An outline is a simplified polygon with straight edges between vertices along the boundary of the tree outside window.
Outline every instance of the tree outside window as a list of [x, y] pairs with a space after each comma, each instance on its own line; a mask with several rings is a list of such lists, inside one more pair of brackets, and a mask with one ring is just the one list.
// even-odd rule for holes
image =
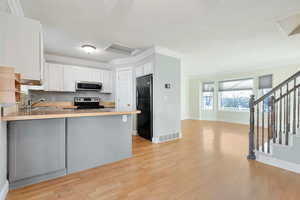
[[247, 79], [241, 79], [224, 81], [220, 81], [219, 84], [219, 108], [220, 110], [233, 111], [249, 111], [249, 103], [250, 97], [253, 93], [253, 78], [249, 78]]
[[205, 110], [213, 110], [214, 100], [214, 82], [204, 82], [202, 85], [202, 109]]

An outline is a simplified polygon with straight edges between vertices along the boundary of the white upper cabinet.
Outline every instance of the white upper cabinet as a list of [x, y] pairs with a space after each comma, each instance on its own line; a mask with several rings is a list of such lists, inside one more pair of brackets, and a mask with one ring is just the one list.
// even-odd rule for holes
[[95, 69], [89, 69], [89, 74], [90, 78], [89, 81], [96, 82], [102, 82], [102, 71]]
[[136, 77], [139, 77], [144, 75], [144, 67], [142, 66], [138, 66], [138, 68], [137, 66], [135, 70], [136, 74]]
[[112, 75], [112, 71], [107, 71], [103, 70], [102, 72], [103, 74], [103, 78], [102, 82], [103, 84], [102, 88], [101, 93], [112, 93], [113, 86], [111, 85], [113, 85], [112, 80], [113, 80]]
[[46, 91], [64, 91], [64, 69], [62, 65], [58, 64], [51, 63], [47, 63], [45, 67], [45, 80], [44, 82]]
[[37, 80], [41, 80], [41, 74], [43, 63], [43, 51], [42, 30], [42, 26], [38, 21], [26, 18], [3, 13], [0, 13], [0, 22], [1, 26], [0, 37], [0, 66], [6, 66], [15, 67], [17, 73], [21, 73], [21, 78], [24, 79]]
[[101, 93], [112, 93], [113, 83], [112, 75], [112, 71], [96, 69], [84, 67], [73, 66], [60, 64], [50, 63], [46, 63], [45, 67], [44, 78], [44, 87], [46, 91], [56, 91], [73, 92], [77, 91], [75, 85], [77, 81], [102, 82], [103, 86]]
[[77, 70], [76, 75], [77, 73], [77, 81], [84, 81], [95, 82], [99, 82], [100, 73], [99, 70], [85, 67], [77, 67], [76, 70]]
[[140, 66], [136, 67], [135, 71], [136, 73], [136, 77], [139, 77], [151, 74], [155, 73], [154, 72], [154, 70], [153, 63], [151, 62], [147, 63], [146, 63]]
[[69, 66], [63, 66], [63, 80], [64, 84], [63, 86], [63, 90], [67, 92], [75, 92], [75, 85], [77, 77], [76, 68], [77, 67]]
[[144, 75], [154, 74], [152, 73], [154, 73], [153, 68], [153, 63], [149, 62], [149, 63], [144, 64], [143, 69], [144, 67]]

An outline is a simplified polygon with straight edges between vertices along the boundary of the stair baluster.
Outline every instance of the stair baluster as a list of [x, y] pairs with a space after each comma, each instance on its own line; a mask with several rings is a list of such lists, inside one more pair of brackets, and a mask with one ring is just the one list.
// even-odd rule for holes
[[299, 128], [300, 124], [300, 88], [298, 88], [298, 118], [297, 127], [299, 130], [300, 126]]
[[[268, 127], [267, 128], [267, 153], [270, 153], [270, 140], [271, 136], [270, 131], [271, 127], [269, 126], [271, 125], [270, 118], [270, 109], [269, 109], [268, 109], [267, 114]], [[269, 108], [270, 108], [270, 107], [270, 103], [268, 107]]]
[[285, 144], [288, 145], [289, 131], [289, 100], [288, 89], [289, 87], [287, 82], [286, 89], [287, 92], [286, 95], [287, 93], [286, 98], [286, 106], [285, 110], [286, 120], [286, 124], [285, 139]]
[[257, 126], [256, 141], [256, 148], [258, 152], [259, 148], [259, 105], [255, 106], [257, 107], [257, 120], [256, 118], [257, 122]]
[[294, 89], [293, 100], [293, 134], [296, 134], [296, 84], [296, 79], [294, 79], [294, 87], [293, 87], [295, 90]]
[[264, 143], [264, 139], [265, 135], [264, 136], [265, 128], [265, 124], [264, 126], [265, 120], [265, 114], [264, 103], [260, 103], [262, 104], [262, 151], [265, 152], [264, 146], [265, 147]]
[[[280, 107], [279, 114], [280, 112], [279, 117], [279, 144], [282, 144], [282, 132], [283, 134], [282, 129], [282, 99], [279, 104]], [[280, 98], [282, 98], [282, 88], [280, 88]]]
[[271, 118], [270, 123], [271, 135], [273, 139], [273, 143], [276, 143], [276, 135], [275, 120], [276, 113], [275, 106], [275, 94], [274, 92], [274, 96], [271, 96], [270, 101], [270, 112]]

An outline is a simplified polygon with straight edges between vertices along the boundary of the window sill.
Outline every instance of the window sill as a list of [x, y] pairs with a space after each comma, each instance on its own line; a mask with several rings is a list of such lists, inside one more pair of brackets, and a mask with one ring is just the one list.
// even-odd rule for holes
[[216, 111], [213, 109], [200, 109], [203, 111], [212, 112]]
[[251, 111], [241, 110], [231, 110], [219, 109], [218, 112], [228, 112], [241, 113], [248, 113]]

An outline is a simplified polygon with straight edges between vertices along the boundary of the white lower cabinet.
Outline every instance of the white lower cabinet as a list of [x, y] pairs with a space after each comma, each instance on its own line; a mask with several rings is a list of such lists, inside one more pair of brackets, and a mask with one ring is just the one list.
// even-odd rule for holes
[[113, 83], [112, 75], [112, 71], [95, 69], [92, 68], [82, 67], [52, 63], [45, 63], [44, 85], [45, 91], [55, 91], [72, 92], [76, 92], [76, 82], [79, 81], [100, 82], [103, 84], [103, 88], [100, 93], [112, 93]]

